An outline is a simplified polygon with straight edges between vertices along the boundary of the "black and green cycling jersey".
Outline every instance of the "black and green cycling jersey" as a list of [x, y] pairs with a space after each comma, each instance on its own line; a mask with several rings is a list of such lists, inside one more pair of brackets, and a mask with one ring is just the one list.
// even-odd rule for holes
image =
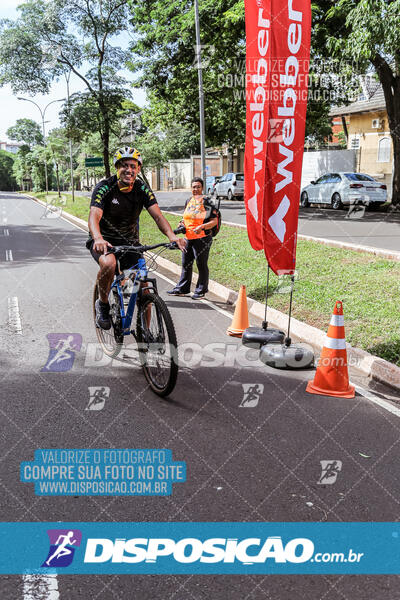
[[[104, 239], [115, 245], [121, 245], [133, 243], [139, 243], [139, 217], [144, 207], [146, 209], [158, 203], [153, 193], [142, 180], [136, 179], [131, 192], [127, 193], [121, 192], [117, 184], [117, 175], [101, 181], [100, 181], [93, 190], [91, 202], [91, 206], [99, 208], [103, 210], [103, 214], [99, 224], [101, 233]], [[93, 239], [89, 233], [88, 246]]]

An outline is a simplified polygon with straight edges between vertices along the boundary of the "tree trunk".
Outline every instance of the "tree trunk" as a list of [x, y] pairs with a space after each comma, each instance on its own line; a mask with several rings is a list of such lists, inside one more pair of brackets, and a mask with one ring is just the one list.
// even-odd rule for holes
[[393, 169], [392, 204], [396, 207], [400, 205], [400, 139], [399, 135], [400, 127], [400, 76], [395, 76], [390, 66], [378, 53], [372, 61], [378, 74], [384, 93], [389, 124], [390, 131], [393, 144]]
[[389, 126], [393, 144], [393, 162], [392, 195], [392, 204], [396, 206], [400, 206], [400, 139], [399, 135], [400, 127], [400, 79], [398, 76], [395, 80], [393, 87], [394, 92], [390, 109], [388, 109]]

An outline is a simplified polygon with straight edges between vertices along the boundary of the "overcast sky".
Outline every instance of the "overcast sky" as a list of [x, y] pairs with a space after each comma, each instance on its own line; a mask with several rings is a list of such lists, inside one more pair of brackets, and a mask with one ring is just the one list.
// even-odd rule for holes
[[[0, 105], [1, 109], [0, 128], [0, 141], [7, 141], [6, 131], [10, 126], [14, 125], [17, 119], [24, 118], [29, 118], [34, 120], [41, 125], [41, 118], [38, 108], [28, 102], [19, 101], [13, 94], [9, 86], [0, 87]], [[28, 96], [27, 94], [17, 94], [21, 96], [34, 100], [43, 110], [49, 102], [66, 97], [66, 85], [64, 77], [57, 82], [53, 84], [49, 95]], [[6, 18], [15, 19], [18, 15], [16, 7], [25, 0], [0, 0], [0, 19]], [[45, 121], [49, 121], [46, 125], [46, 132], [59, 125], [58, 112], [62, 103], [54, 103], [46, 110], [45, 117]], [[70, 82], [70, 94], [86, 88], [77, 76], [72, 75]], [[145, 93], [140, 90], [133, 90], [133, 99], [140, 106], [144, 105], [145, 101]], [[132, 79], [132, 74], [128, 72], [123, 73], [127, 78]]]

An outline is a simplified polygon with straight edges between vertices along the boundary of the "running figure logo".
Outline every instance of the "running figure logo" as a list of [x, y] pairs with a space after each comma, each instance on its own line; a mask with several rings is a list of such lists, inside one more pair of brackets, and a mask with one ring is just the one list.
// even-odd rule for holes
[[335, 483], [338, 475], [342, 468], [342, 461], [336, 460], [320, 460], [321, 468], [321, 474], [318, 484], [326, 485], [330, 485]]
[[75, 353], [81, 350], [82, 342], [82, 337], [80, 334], [58, 333], [47, 334], [47, 338], [49, 343], [49, 355], [46, 363], [44, 367], [42, 367], [41, 372], [64, 372], [68, 371], [72, 368], [75, 358]]
[[259, 401], [260, 396], [263, 394], [264, 388], [264, 384], [242, 384], [244, 395], [242, 401], [238, 407], [244, 407], [248, 408], [257, 406]]
[[47, 533], [49, 537], [50, 545], [48, 555], [41, 567], [51, 567], [56, 568], [69, 566], [73, 560], [76, 548], [80, 546], [82, 538], [82, 532], [79, 530], [64, 530], [57, 529], [53, 530], [48, 530]]
[[103, 409], [105, 404], [105, 400], [109, 398], [110, 394], [110, 387], [88, 387], [88, 389], [90, 396], [89, 402], [85, 410], [89, 410], [98, 411]]

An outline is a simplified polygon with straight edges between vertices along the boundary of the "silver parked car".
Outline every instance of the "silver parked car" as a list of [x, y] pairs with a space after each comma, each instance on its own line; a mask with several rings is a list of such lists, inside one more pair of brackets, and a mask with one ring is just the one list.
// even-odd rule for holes
[[216, 198], [222, 197], [227, 197], [229, 201], [237, 197], [243, 199], [244, 195], [244, 173], [231, 173], [226, 174], [219, 180], [215, 186], [215, 194]]
[[212, 196], [214, 193], [214, 189], [216, 184], [221, 178], [221, 176], [209, 176], [207, 177], [206, 178], [206, 182], [205, 189], [208, 196]]
[[325, 174], [315, 181], [313, 181], [301, 191], [300, 203], [302, 207], [306, 207], [313, 203], [329, 204], [335, 209], [339, 209], [344, 205], [356, 204], [373, 205], [377, 206], [383, 204], [387, 199], [387, 190], [386, 185], [382, 184], [369, 175], [358, 173], [350, 173], [340, 172], [338, 173], [329, 173]]

